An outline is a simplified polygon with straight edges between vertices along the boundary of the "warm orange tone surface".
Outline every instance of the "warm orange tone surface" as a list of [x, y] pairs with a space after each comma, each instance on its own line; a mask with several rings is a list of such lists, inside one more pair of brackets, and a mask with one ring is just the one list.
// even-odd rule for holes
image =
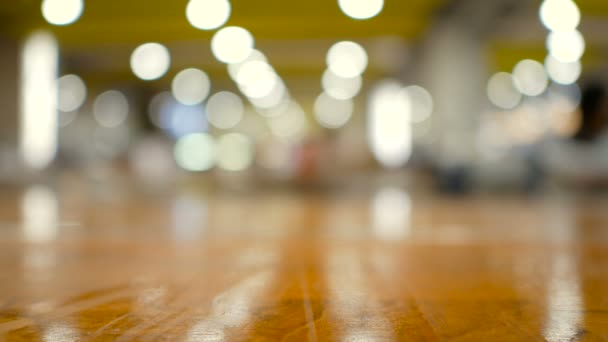
[[411, 210], [408, 215], [406, 195], [394, 189], [379, 193], [320, 194], [298, 195], [288, 194], [203, 196], [195, 193], [168, 196], [136, 195], [103, 186], [81, 195], [38, 188], [25, 193], [5, 191], [0, 197], [0, 339], [50, 341], [95, 340], [237, 341], [244, 340], [281, 341], [371, 341], [416, 340], [498, 341], [507, 340], [534, 341], [605, 340], [608, 334], [608, 201], [597, 198], [584, 200], [558, 197], [533, 199], [459, 198], [448, 199], [411, 195]]

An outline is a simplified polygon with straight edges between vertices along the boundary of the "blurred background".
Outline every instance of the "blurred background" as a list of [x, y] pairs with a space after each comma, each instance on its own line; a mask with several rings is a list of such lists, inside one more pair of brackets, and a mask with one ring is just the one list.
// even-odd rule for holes
[[85, 339], [246, 340], [325, 340], [363, 341], [401, 339], [517, 340], [577, 341], [608, 337], [608, 285], [608, 111], [608, 0], [0, 0], [0, 270], [0, 340], [75, 341]]
[[0, 2], [0, 184], [4, 189], [31, 184], [60, 182], [75, 187], [97, 185], [119, 190], [125, 184], [161, 194], [185, 186], [209, 190], [250, 191], [281, 188], [297, 191], [362, 188], [387, 183], [453, 193], [484, 192], [534, 192], [557, 188], [579, 191], [601, 191], [608, 182], [608, 139], [604, 132], [608, 118], [604, 84], [608, 69], [605, 57], [608, 46], [608, 3], [602, 0], [319, 0], [297, 1], [265, 0], [122, 0], [17, 0]]

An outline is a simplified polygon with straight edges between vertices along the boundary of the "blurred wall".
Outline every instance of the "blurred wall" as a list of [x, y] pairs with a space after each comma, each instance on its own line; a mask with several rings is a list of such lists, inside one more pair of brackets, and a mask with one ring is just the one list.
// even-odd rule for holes
[[17, 87], [19, 74], [18, 62], [19, 54], [18, 44], [6, 39], [0, 38], [0, 130], [0, 151], [5, 151], [9, 149], [14, 150], [17, 145], [18, 133], [18, 91]]
[[435, 103], [435, 111], [433, 119], [431, 132], [433, 143], [432, 149], [440, 168], [446, 168], [470, 166], [476, 157], [476, 134], [479, 124], [479, 119], [485, 99], [485, 80], [487, 76], [487, 69], [483, 51], [481, 39], [470, 28], [463, 25], [458, 21], [446, 21], [434, 29], [425, 43], [421, 65], [421, 77], [428, 90], [434, 95]]

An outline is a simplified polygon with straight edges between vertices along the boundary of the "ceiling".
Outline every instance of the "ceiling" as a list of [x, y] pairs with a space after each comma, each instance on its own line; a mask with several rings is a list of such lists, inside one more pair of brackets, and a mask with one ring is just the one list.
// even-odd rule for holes
[[[160, 42], [168, 46], [172, 53], [174, 70], [193, 65], [203, 68], [213, 76], [226, 77], [225, 68], [211, 56], [209, 43], [214, 31], [201, 31], [190, 26], [185, 17], [186, 0], [88, 0], [82, 17], [74, 24], [64, 27], [51, 26], [45, 22], [40, 13], [40, 0], [13, 0], [0, 2], [0, 32], [13, 37], [21, 37], [36, 28], [47, 28], [55, 33], [60, 43], [66, 71], [77, 72], [98, 82], [117, 80], [134, 79], [129, 70], [128, 62], [131, 51], [139, 44], [151, 41]], [[227, 24], [245, 27], [254, 35], [257, 47], [265, 53], [279, 73], [290, 76], [313, 75], [318, 78], [323, 70], [326, 50], [336, 41], [342, 39], [356, 40], [372, 50], [376, 46], [392, 49], [403, 49], [405, 42], [413, 42], [429, 27], [435, 13], [446, 0], [386, 0], [385, 7], [380, 15], [370, 20], [356, 21], [347, 17], [340, 11], [336, 0], [314, 0], [296, 1], [274, 0], [232, 0], [232, 15]], [[385, 73], [386, 58], [371, 58], [370, 73]]]
[[[427, 27], [431, 14], [445, 0], [387, 0], [384, 10], [378, 17], [367, 21], [357, 21], [347, 18], [338, 8], [337, 1], [329, 0], [286, 1], [281, 0], [232, 0], [232, 15], [227, 25], [238, 25], [247, 28], [259, 39], [343, 38], [388, 35], [398, 35], [410, 38], [415, 37]], [[66, 48], [78, 48], [102, 44], [125, 43], [136, 43], [153, 40], [166, 42], [197, 39], [209, 39], [213, 32], [196, 30], [188, 24], [185, 18], [185, 10], [188, 0], [91, 0], [86, 2], [86, 9], [79, 21], [73, 25], [53, 28]], [[40, 0], [13, 0], [0, 3], [0, 16], [3, 28], [14, 34], [18, 34], [37, 26], [46, 26], [40, 14]]]
[[[227, 24], [245, 27], [255, 36], [257, 47], [263, 51], [280, 74], [286, 77], [320, 77], [323, 70], [326, 50], [338, 39], [354, 39], [366, 47], [371, 56], [368, 74], [382, 75], [396, 71], [407, 56], [407, 48], [413, 46], [432, 25], [438, 11], [448, 4], [457, 5], [459, 0], [385, 0], [385, 8], [380, 15], [370, 20], [358, 21], [346, 17], [339, 9], [336, 0], [232, 0], [232, 16]], [[58, 37], [64, 59], [63, 67], [65, 72], [78, 72], [93, 83], [136, 82], [129, 69], [129, 55], [136, 46], [144, 42], [155, 41], [166, 44], [172, 52], [172, 72], [188, 66], [201, 67], [216, 79], [226, 79], [227, 75], [224, 67], [211, 56], [209, 41], [214, 31], [201, 31], [190, 26], [185, 17], [185, 8], [188, 0], [87, 0], [84, 14], [75, 24], [64, 27], [51, 26], [45, 22], [40, 13], [40, 0], [0, 0], [0, 33], [17, 39], [38, 28], [51, 29]], [[507, 16], [496, 23], [496, 30], [488, 40], [488, 52], [496, 69], [507, 69], [523, 58], [544, 58], [545, 51], [543, 43], [546, 32], [540, 24], [536, 12], [540, 1], [513, 0], [513, 4], [520, 4], [520, 12]], [[606, 19], [608, 15], [608, 0], [577, 0], [583, 14], [582, 32], [591, 37], [587, 56], [588, 60], [603, 60], [603, 46], [608, 46]]]
[[[541, 1], [515, 0], [510, 2], [519, 4], [495, 21], [486, 47], [494, 70], [510, 71], [516, 63], [522, 59], [527, 58], [543, 61], [547, 54], [545, 43], [548, 32], [539, 19], [538, 12]], [[575, 0], [581, 10], [582, 15], [579, 30], [583, 33], [587, 45], [585, 54], [582, 59], [584, 68], [595, 71], [597, 67], [603, 67], [608, 50], [608, 35], [604, 34], [608, 31], [608, 1], [602, 0]]]

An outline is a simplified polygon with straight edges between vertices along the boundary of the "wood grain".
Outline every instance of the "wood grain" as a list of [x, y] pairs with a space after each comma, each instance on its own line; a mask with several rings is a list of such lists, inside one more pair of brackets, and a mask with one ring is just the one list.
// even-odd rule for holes
[[4, 191], [0, 200], [0, 340], [99, 341], [161, 340], [176, 341], [392, 341], [396, 340], [517, 341], [539, 341], [604, 340], [608, 338], [608, 208], [604, 199], [488, 197], [444, 198], [421, 194], [409, 194], [395, 188], [364, 194], [285, 194], [207, 195], [194, 192], [159, 196], [99, 189], [91, 193], [37, 187], [22, 191]]

